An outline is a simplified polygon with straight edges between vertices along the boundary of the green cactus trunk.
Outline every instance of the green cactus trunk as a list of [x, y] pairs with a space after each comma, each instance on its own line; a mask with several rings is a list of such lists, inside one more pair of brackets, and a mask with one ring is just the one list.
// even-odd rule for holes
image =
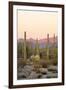
[[27, 56], [26, 49], [26, 32], [24, 32], [24, 60], [27, 60]]
[[49, 34], [47, 34], [47, 60], [49, 60]]
[[39, 49], [38, 38], [36, 41], [35, 49], [36, 55], [39, 55]]
[[53, 47], [55, 47], [55, 33], [54, 36], [54, 40]]

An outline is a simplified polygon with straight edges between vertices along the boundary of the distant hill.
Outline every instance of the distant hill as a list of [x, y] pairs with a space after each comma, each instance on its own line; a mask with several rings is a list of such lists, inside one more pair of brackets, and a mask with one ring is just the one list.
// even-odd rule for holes
[[[39, 45], [41, 48], [46, 47], [47, 43], [47, 38], [42, 39], [38, 40]], [[27, 42], [32, 44], [32, 47], [34, 47], [36, 42], [36, 40], [32, 38], [26, 40]], [[49, 47], [51, 47], [52, 46], [54, 42], [54, 38], [52, 37], [50, 37], [49, 40]], [[55, 46], [57, 47], [58, 46], [57, 37], [55, 37]], [[18, 42], [19, 43], [23, 43], [24, 41], [24, 39], [18, 39], [17, 43]]]

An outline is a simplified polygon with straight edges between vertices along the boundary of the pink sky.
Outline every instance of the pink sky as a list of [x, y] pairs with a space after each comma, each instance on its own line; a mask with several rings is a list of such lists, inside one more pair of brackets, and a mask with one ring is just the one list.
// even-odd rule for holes
[[42, 39], [47, 37], [47, 33], [49, 33], [50, 37], [54, 37], [53, 36], [55, 32], [55, 35], [57, 35], [57, 23], [58, 25], [57, 21], [58, 15], [56, 12], [43, 12], [29, 11], [23, 11], [19, 10], [18, 13], [18, 38], [24, 38], [24, 31], [26, 31], [27, 37], [28, 40], [30, 38], [37, 39], [35, 38]]

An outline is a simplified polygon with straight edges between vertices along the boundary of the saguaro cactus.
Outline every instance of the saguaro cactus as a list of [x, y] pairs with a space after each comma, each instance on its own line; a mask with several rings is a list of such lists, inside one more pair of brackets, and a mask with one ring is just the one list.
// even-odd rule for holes
[[36, 55], [39, 55], [39, 48], [38, 39], [36, 39], [36, 43], [35, 47], [36, 51], [35, 49], [36, 52]]
[[42, 67], [40, 63], [40, 59], [39, 50], [39, 46], [38, 39], [36, 39], [35, 50], [35, 54], [33, 63], [34, 65], [34, 70], [37, 72], [39, 72], [39, 68], [41, 68]]
[[49, 60], [49, 34], [47, 34], [47, 60]]
[[26, 32], [24, 32], [24, 60], [28, 59], [27, 58], [26, 47]]
[[53, 39], [54, 40], [53, 45], [55, 48], [55, 33]]

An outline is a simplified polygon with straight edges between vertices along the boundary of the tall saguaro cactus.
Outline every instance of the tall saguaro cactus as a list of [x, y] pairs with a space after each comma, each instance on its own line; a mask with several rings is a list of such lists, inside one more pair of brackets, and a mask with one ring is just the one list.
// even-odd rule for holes
[[34, 70], [37, 72], [39, 72], [39, 68], [41, 67], [40, 63], [40, 59], [39, 50], [39, 46], [38, 39], [36, 39], [35, 48], [35, 54], [33, 63], [34, 65]]
[[24, 32], [24, 60], [28, 59], [27, 58], [26, 47], [26, 32]]
[[47, 60], [49, 60], [49, 34], [47, 34]]
[[39, 48], [38, 39], [36, 39], [36, 43], [35, 47], [36, 51], [35, 49], [36, 52], [36, 55], [39, 55]]
[[53, 41], [54, 39], [53, 45], [55, 48], [55, 33], [53, 39], [54, 37]]

